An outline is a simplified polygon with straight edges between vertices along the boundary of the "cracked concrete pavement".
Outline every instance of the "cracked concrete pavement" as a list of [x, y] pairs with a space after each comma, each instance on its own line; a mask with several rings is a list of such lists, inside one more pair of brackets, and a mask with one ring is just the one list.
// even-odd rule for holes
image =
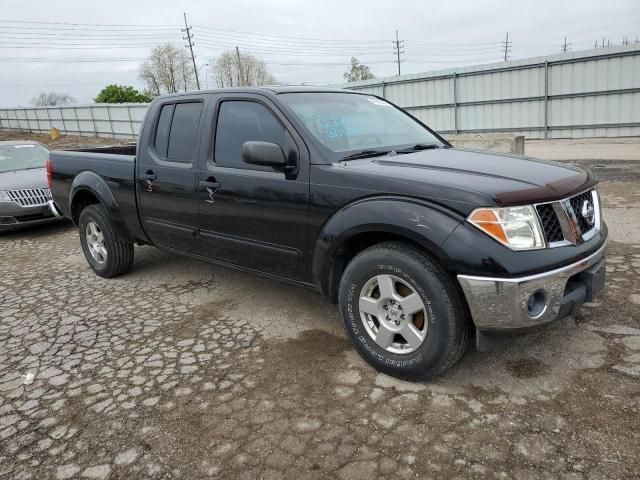
[[608, 181], [602, 184], [605, 214], [611, 233], [608, 261], [608, 287], [604, 295], [576, 316], [512, 340], [497, 352], [482, 354], [470, 349], [459, 364], [439, 379], [420, 383], [403, 382], [375, 372], [354, 353], [338, 321], [336, 308], [311, 292], [144, 247], [137, 248], [133, 272], [110, 281], [96, 277], [85, 263], [75, 229], [65, 224], [16, 232], [0, 236], [0, 479], [133, 478], [337, 478], [560, 478], [569, 479], [638, 478], [640, 465], [640, 190], [636, 182]]

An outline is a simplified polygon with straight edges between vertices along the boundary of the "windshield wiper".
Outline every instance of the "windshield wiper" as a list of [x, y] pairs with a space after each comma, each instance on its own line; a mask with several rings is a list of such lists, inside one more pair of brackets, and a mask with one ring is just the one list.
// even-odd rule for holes
[[346, 161], [360, 159], [368, 158], [387, 155], [391, 151], [368, 150], [364, 150], [362, 151], [342, 157], [341, 161]]
[[434, 143], [424, 144], [420, 143], [408, 148], [396, 150], [396, 153], [411, 153], [417, 151], [432, 149], [437, 149], [442, 148], [442, 146], [438, 144]]

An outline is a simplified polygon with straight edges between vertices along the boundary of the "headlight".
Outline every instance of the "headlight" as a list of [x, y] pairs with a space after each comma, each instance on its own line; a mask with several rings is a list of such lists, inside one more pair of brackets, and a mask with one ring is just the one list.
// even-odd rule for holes
[[506, 246], [514, 250], [524, 250], [544, 248], [545, 244], [543, 233], [533, 206], [519, 206], [517, 207], [495, 208], [481, 208], [474, 210], [468, 218], [468, 221]]
[[4, 191], [0, 191], [0, 201], [7, 202], [11, 202], [12, 200], [9, 196], [8, 192]]

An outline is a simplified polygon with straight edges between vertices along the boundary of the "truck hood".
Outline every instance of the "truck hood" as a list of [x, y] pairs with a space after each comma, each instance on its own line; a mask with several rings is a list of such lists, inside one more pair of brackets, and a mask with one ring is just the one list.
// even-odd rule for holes
[[560, 199], [582, 191], [596, 183], [596, 178], [591, 172], [576, 166], [514, 155], [498, 154], [489, 152], [448, 148], [421, 151], [413, 153], [388, 156], [348, 162], [345, 166], [363, 170], [370, 174], [387, 178], [403, 178], [410, 183], [419, 182], [451, 188], [451, 195], [456, 195], [456, 191], [475, 192], [491, 197], [500, 206], [545, 202]]
[[0, 173], [0, 190], [4, 191], [9, 190], [17, 190], [35, 188], [48, 188], [48, 186], [45, 168], [39, 168], [35, 169], [31, 169], [6, 172]]

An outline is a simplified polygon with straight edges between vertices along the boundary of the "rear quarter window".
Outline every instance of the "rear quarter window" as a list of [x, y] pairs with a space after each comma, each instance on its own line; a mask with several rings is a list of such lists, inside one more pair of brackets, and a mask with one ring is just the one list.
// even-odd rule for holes
[[197, 134], [203, 105], [201, 102], [181, 103], [175, 105], [175, 109], [172, 120], [167, 153], [167, 159], [171, 161], [185, 163], [191, 163], [195, 152]]
[[174, 105], [172, 104], [162, 106], [160, 113], [155, 137], [154, 146], [155, 149], [161, 156], [166, 158], [169, 139], [169, 134], [171, 126], [171, 122], [174, 110]]
[[174, 104], [166, 104], [161, 107], [154, 139], [154, 149], [162, 159], [170, 162], [192, 164], [196, 148], [196, 140], [203, 107], [203, 102], [185, 102]]

